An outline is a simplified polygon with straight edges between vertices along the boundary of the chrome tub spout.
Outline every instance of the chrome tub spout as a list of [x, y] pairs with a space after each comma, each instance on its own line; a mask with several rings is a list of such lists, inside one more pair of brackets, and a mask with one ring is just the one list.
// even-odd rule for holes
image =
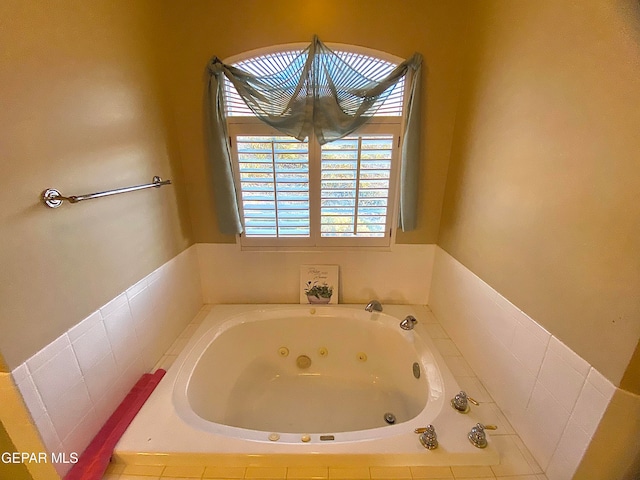
[[371, 300], [366, 306], [365, 309], [367, 312], [371, 312], [375, 311], [378, 312], [382, 312], [383, 310], [382, 306], [379, 301], [375, 300]]
[[411, 330], [416, 326], [417, 322], [416, 318], [411, 315], [407, 315], [400, 323], [400, 327], [404, 330]]

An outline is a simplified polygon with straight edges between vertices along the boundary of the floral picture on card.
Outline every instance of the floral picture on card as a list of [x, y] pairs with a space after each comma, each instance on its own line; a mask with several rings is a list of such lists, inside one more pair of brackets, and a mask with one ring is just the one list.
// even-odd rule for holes
[[300, 304], [338, 304], [338, 277], [339, 269], [338, 265], [300, 265]]

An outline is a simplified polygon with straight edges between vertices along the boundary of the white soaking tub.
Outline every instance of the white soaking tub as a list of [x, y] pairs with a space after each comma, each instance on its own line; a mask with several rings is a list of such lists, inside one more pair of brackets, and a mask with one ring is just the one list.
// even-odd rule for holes
[[[273, 460], [279, 465], [329, 465], [352, 464], [358, 456], [367, 464], [438, 465], [485, 465], [498, 463], [498, 455], [490, 443], [487, 449], [477, 449], [467, 440], [467, 433], [478, 421], [472, 408], [469, 414], [461, 414], [451, 407], [450, 400], [460, 389], [428, 335], [426, 326], [430, 313], [425, 307], [384, 305], [384, 313], [366, 312], [362, 306], [254, 305], [219, 305], [213, 307], [117, 445], [116, 459], [125, 463], [148, 463], [270, 465]], [[435, 425], [440, 447], [434, 450], [424, 449], [413, 429]], [[419, 321], [413, 330], [403, 331], [398, 324], [407, 315], [412, 315]]]

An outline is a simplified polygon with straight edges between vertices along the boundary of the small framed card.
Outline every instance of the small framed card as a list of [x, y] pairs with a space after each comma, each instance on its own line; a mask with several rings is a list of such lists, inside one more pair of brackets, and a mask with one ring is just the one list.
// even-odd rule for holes
[[339, 265], [300, 265], [300, 304], [338, 304], [339, 278]]

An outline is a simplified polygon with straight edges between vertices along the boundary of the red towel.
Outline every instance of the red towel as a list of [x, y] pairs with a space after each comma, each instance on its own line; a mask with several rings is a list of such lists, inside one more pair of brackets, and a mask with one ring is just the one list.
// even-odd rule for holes
[[78, 461], [66, 475], [63, 480], [101, 480], [107, 468], [115, 446], [127, 428], [167, 371], [159, 368], [154, 374], [147, 373], [141, 377], [80, 456]]

